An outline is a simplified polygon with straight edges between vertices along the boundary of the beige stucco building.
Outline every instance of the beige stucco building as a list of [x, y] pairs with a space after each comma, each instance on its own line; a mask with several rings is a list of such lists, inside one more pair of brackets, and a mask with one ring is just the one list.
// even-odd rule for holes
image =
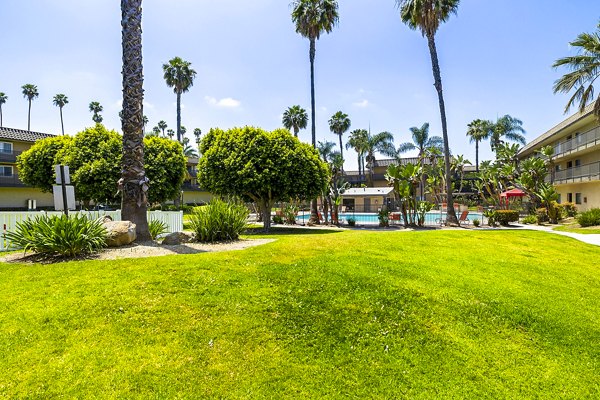
[[577, 113], [569, 117], [525, 146], [519, 153], [519, 158], [523, 159], [533, 156], [543, 147], [549, 145], [554, 146], [554, 183], [560, 195], [559, 203], [570, 202], [575, 203], [579, 211], [585, 211], [594, 208], [600, 208], [600, 123], [593, 114], [593, 103], [582, 113]]

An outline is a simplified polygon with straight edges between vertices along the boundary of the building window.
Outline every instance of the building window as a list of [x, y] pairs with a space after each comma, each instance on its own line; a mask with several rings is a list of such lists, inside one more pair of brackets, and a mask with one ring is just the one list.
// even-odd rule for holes
[[12, 154], [13, 150], [13, 148], [12, 143], [6, 142], [0, 142], [0, 153], [5, 153]]
[[582, 198], [581, 193], [575, 193], [575, 203], [578, 204], [582, 204]]
[[568, 161], [567, 164], [567, 169], [572, 168], [573, 164], [572, 161]]
[[0, 164], [0, 177], [12, 177], [13, 175], [13, 171], [12, 166], [1, 166]]
[[555, 165], [555, 172], [560, 172], [560, 165]]
[[577, 159], [576, 161], [575, 159], [575, 167], [580, 167], [581, 165], [581, 160]]
[[573, 201], [573, 194], [571, 193], [567, 193], [567, 202], [572, 203]]

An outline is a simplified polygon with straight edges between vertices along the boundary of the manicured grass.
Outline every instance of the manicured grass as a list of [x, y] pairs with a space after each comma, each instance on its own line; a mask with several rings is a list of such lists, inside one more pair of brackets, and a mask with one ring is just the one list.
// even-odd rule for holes
[[172, 256], [132, 260], [70, 262], [53, 265], [0, 265], [0, 397], [13, 398], [303, 398], [598, 398], [600, 394], [600, 284], [599, 249], [564, 237], [531, 231], [319, 232], [287, 230], [272, 243], [243, 251]]
[[553, 230], [567, 232], [579, 233], [584, 234], [600, 234], [600, 227], [596, 226], [583, 228], [579, 224], [575, 223], [573, 224], [564, 225], [557, 227], [553, 228]]

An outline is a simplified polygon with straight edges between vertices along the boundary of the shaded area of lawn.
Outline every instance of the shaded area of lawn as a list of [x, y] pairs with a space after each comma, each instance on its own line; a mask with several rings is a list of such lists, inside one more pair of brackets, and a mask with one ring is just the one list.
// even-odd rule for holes
[[564, 237], [528, 231], [337, 232], [333, 234], [303, 234], [293, 228], [279, 233], [276, 242], [240, 252], [159, 257], [152, 259], [74, 262], [51, 266], [25, 266], [0, 264], [0, 358], [4, 369], [0, 377], [0, 397], [73, 397], [174, 398], [397, 398], [402, 396], [420, 398], [516, 398], [599, 397], [600, 391], [597, 375], [600, 365], [600, 271], [597, 248]]

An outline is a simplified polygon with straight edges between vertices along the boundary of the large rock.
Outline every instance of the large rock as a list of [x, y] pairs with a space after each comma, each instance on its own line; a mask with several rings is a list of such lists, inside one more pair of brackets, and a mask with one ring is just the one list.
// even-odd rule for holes
[[164, 245], [179, 245], [183, 243], [187, 243], [193, 240], [193, 235], [188, 233], [182, 232], [173, 232], [175, 233], [170, 233], [165, 236], [162, 241], [163, 246]]
[[117, 247], [127, 245], [133, 242], [136, 238], [136, 224], [129, 221], [107, 221], [103, 223], [108, 233], [107, 238], [107, 245], [110, 247]]

